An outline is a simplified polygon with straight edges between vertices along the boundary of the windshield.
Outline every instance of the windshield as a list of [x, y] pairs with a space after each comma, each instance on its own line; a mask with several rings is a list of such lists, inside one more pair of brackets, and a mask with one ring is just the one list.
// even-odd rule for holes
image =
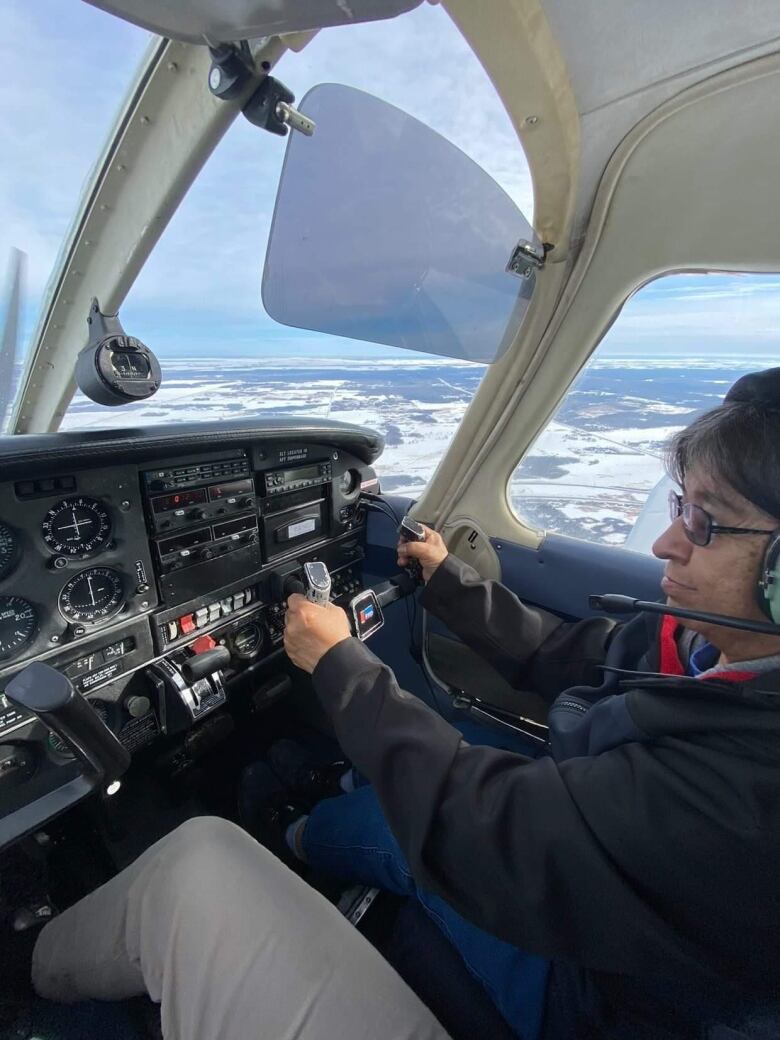
[[[485, 371], [484, 364], [437, 357], [281, 325], [264, 313], [261, 297], [261, 274], [287, 142], [237, 118], [199, 175], [139, 275], [119, 313], [124, 329], [152, 347], [162, 363], [162, 388], [147, 402], [120, 408], [103, 408], [76, 393], [61, 426], [66, 429], [140, 427], [158, 423], [283, 414], [338, 419], [369, 426], [385, 435], [387, 447], [379, 465], [384, 488], [420, 493], [449, 443]], [[519, 210], [530, 216], [533, 208], [530, 175], [516, 134], [487, 75], [442, 8], [426, 5], [393, 21], [323, 31], [300, 54], [287, 53], [274, 72], [301, 100], [313, 85], [336, 80], [377, 95], [434, 129], [484, 170]]]
[[[0, 7], [0, 58], [4, 72], [5, 89], [0, 107], [0, 138], [4, 142], [0, 176], [0, 326], [3, 330], [3, 384], [13, 389], [3, 397], [0, 421], [5, 432], [24, 358], [44, 296], [46, 285], [81, 195], [135, 71], [150, 40], [150, 34], [81, 3], [71, 3], [64, 18], [62, 0], [6, 0]], [[25, 255], [20, 269], [16, 263], [14, 249]]]

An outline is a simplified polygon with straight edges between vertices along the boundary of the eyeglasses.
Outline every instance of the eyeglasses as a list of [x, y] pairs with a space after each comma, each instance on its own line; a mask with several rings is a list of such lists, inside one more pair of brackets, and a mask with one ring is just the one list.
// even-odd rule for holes
[[702, 508], [692, 503], [684, 503], [681, 495], [671, 490], [669, 496], [670, 519], [673, 521], [682, 516], [685, 534], [689, 541], [698, 546], [705, 546], [709, 544], [714, 534], [774, 534], [772, 530], [724, 526], [714, 523], [711, 516]]

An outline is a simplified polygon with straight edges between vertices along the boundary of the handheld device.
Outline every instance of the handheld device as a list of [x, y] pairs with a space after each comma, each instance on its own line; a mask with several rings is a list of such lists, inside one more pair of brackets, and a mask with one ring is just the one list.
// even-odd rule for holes
[[425, 529], [422, 524], [408, 516], [404, 516], [399, 527], [398, 535], [401, 541], [408, 542], [417, 542], [425, 540]]
[[305, 594], [309, 601], [321, 606], [325, 606], [330, 602], [331, 584], [331, 578], [327, 566], [321, 561], [306, 562], [303, 567]]
[[373, 589], [367, 589], [355, 596], [349, 603], [349, 611], [354, 632], [357, 638], [363, 641], [367, 639], [382, 627], [384, 623], [384, 619], [377, 595]]
[[[420, 542], [425, 540], [425, 529], [422, 524], [407, 515], [403, 517], [398, 530], [399, 538], [401, 542]], [[413, 559], [406, 565], [406, 570], [417, 583], [421, 584], [423, 580], [422, 573], [422, 566], [418, 560]]]

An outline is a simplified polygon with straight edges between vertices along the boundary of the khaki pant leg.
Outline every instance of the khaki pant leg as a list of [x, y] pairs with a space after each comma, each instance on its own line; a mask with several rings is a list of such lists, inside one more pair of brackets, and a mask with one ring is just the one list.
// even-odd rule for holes
[[165, 1040], [447, 1040], [447, 1035], [423, 1004], [367, 941], [328, 902], [237, 826], [218, 818], [202, 817], [187, 822], [148, 850], [128, 868], [48, 924], [39, 937], [33, 957], [33, 982], [39, 995], [65, 1003], [85, 999], [121, 999], [146, 992], [160, 1005]]

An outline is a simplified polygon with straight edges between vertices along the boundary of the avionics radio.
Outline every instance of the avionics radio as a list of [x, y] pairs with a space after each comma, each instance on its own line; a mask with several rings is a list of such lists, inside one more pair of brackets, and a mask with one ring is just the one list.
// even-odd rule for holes
[[332, 479], [332, 466], [330, 462], [319, 462], [300, 467], [266, 472], [264, 476], [264, 488], [265, 496], [260, 502], [260, 510], [263, 520], [265, 553], [268, 560], [284, 555], [306, 544], [330, 536], [330, 490]]
[[156, 549], [155, 562], [165, 603], [178, 603], [258, 569], [260, 565], [260, 552], [255, 489], [246, 456], [232, 457], [212, 456], [201, 462], [190, 462], [144, 473], [147, 520], [152, 531]]

